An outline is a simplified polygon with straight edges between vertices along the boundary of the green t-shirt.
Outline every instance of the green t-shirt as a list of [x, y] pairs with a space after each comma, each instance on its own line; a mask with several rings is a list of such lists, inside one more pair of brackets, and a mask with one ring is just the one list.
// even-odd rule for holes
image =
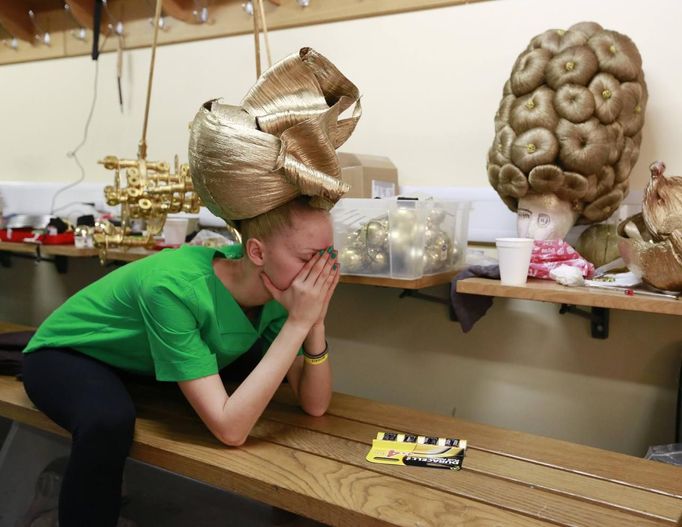
[[263, 306], [256, 328], [215, 274], [212, 265], [213, 257], [241, 258], [244, 254], [242, 245], [229, 245], [219, 249], [195, 246], [166, 250], [129, 264], [107, 275], [75, 294], [51, 314], [40, 327], [23, 352], [28, 353], [46, 347], [69, 347], [116, 367], [137, 373], [151, 375], [162, 381], [179, 381], [195, 379], [214, 374], [250, 349], [259, 337], [263, 338], [264, 349], [268, 348], [281, 329], [288, 315], [284, 307], [273, 299]]

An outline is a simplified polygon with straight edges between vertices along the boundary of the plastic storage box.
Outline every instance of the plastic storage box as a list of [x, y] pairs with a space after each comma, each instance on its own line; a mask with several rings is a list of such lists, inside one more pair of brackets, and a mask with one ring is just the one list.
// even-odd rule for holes
[[343, 198], [332, 210], [334, 229], [334, 244], [338, 251], [342, 274], [412, 279], [425, 275], [446, 272], [456, 267], [464, 261], [467, 243], [470, 202], [445, 200], [402, 198], [380, 199], [363, 199]]

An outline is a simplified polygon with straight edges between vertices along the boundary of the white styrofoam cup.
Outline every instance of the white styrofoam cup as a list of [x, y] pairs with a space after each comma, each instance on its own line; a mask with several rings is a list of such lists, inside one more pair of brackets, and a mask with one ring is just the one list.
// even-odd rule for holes
[[496, 238], [496, 242], [500, 271], [502, 285], [522, 285], [526, 283], [533, 248], [534, 240], [530, 238]]

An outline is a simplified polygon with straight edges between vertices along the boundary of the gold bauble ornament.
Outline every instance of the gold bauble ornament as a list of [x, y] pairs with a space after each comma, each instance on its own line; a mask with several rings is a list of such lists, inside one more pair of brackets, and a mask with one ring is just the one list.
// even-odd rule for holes
[[431, 225], [435, 227], [439, 226], [444, 220], [446, 214], [444, 209], [440, 208], [433, 208], [429, 213], [427, 219], [427, 225]]
[[438, 271], [444, 266], [444, 262], [441, 259], [441, 254], [438, 249], [433, 247], [428, 247], [425, 251], [423, 255], [424, 273], [433, 273]]
[[401, 228], [405, 226], [411, 226], [415, 224], [416, 220], [416, 211], [413, 209], [409, 209], [405, 207], [398, 207], [392, 214], [390, 219], [392, 228]]
[[447, 261], [450, 250], [451, 243], [449, 238], [444, 231], [438, 231], [432, 242], [428, 247], [433, 249], [439, 252], [439, 259], [442, 261]]
[[388, 240], [388, 231], [382, 223], [377, 221], [370, 221], [365, 227], [366, 239], [368, 248], [378, 250], [386, 247]]
[[388, 258], [387, 253], [380, 251], [370, 255], [369, 270], [373, 273], [383, 273], [388, 271]]
[[457, 260], [459, 253], [459, 249], [453, 244], [451, 244], [450, 257], [450, 261], [453, 262], [457, 261]]
[[362, 254], [357, 250], [353, 248], [345, 248], [339, 252], [339, 260], [342, 269], [348, 273], [357, 273], [361, 271], [364, 263]]
[[425, 230], [424, 240], [426, 248], [427, 247], [431, 245], [432, 245], [439, 231], [438, 229], [435, 229], [429, 226], [427, 226]]

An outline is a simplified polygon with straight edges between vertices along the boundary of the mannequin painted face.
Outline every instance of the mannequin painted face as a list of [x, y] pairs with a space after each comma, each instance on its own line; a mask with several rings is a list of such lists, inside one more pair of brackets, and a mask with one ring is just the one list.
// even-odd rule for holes
[[529, 194], [519, 200], [517, 214], [517, 229], [519, 237], [532, 238], [536, 240], [546, 240], [563, 239], [576, 221], [578, 214], [571, 209], [571, 204], [558, 198], [553, 192], [544, 194]]

